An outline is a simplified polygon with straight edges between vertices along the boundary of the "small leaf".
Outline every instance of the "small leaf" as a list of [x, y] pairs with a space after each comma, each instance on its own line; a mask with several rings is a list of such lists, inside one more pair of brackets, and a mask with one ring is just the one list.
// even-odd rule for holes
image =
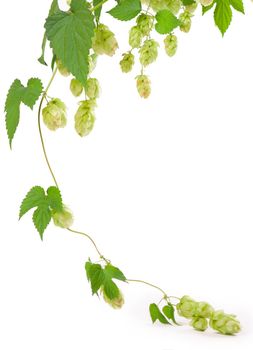
[[114, 265], [109, 264], [107, 266], [106, 264], [105, 271], [106, 277], [112, 279], [117, 279], [125, 282], [126, 280], [126, 278], [122, 272], [118, 268], [113, 266]]
[[202, 4], [202, 15], [203, 15], [213, 8], [216, 2], [217, 1], [213, 1], [209, 6], [203, 6]]
[[43, 88], [43, 86], [41, 80], [37, 78], [32, 78], [28, 81], [27, 88], [24, 88], [22, 96], [22, 102], [26, 105], [32, 109], [33, 109], [34, 106], [42, 92]]
[[[102, 5], [100, 6], [96, 9], [94, 13], [95, 13], [95, 17], [97, 22], [99, 22], [100, 17], [102, 9], [102, 6], [104, 5]], [[93, 0], [93, 7], [94, 7], [100, 4], [101, 2], [101, 0]]]
[[169, 322], [167, 320], [161, 312], [158, 306], [154, 303], [150, 305], [149, 309], [151, 318], [153, 323], [154, 323], [158, 320], [163, 324], [169, 324]]
[[40, 206], [40, 205], [45, 203], [46, 197], [45, 192], [43, 188], [39, 186], [36, 186], [32, 188], [27, 194], [21, 205], [20, 209], [19, 218], [20, 218], [30, 210], [31, 209]]
[[195, 1], [193, 0], [182, 0], [183, 5], [185, 6], [189, 6], [195, 3]]
[[115, 18], [122, 21], [126, 21], [130, 20], [134, 18], [140, 13], [142, 8], [140, 0], [122, 0], [121, 2], [109, 11], [107, 12]]
[[84, 85], [86, 84], [87, 77], [89, 69], [88, 62], [88, 57], [92, 42], [92, 38], [94, 34], [94, 16], [89, 10], [87, 2], [83, 0], [72, 0], [70, 11], [65, 12], [61, 11], [47, 18], [45, 25], [47, 37], [55, 55], [61, 60], [63, 64], [75, 77], [78, 80]]
[[174, 14], [170, 11], [165, 9], [158, 12], [157, 11], [156, 18], [157, 22], [155, 26], [156, 31], [161, 34], [166, 34], [171, 33], [174, 29], [180, 25], [180, 22]]
[[216, 3], [216, 7], [214, 13], [214, 18], [215, 22], [223, 36], [227, 30], [232, 20], [232, 11], [230, 5], [230, 1], [228, 0], [218, 0]]
[[237, 11], [241, 12], [241, 13], [245, 14], [244, 5], [242, 0], [230, 0], [230, 3], [233, 8]]
[[105, 281], [103, 287], [104, 292], [109, 299], [112, 300], [118, 297], [119, 297], [120, 293], [119, 289], [115, 283], [111, 280], [109, 279]]
[[163, 312], [164, 314], [168, 319], [173, 321], [175, 323], [173, 324], [180, 325], [176, 322], [174, 314], [175, 312], [173, 305], [169, 303], [169, 304], [163, 307]]
[[60, 191], [57, 187], [53, 186], [51, 187], [49, 187], [47, 191], [49, 207], [50, 206], [52, 210], [58, 211], [62, 211], [63, 207], [62, 199]]
[[103, 284], [105, 278], [103, 269], [102, 268], [100, 264], [92, 264], [89, 268], [89, 278], [91, 283], [92, 293], [92, 294], [96, 294]]
[[33, 220], [34, 224], [40, 235], [42, 240], [43, 240], [43, 236], [44, 232], [51, 220], [51, 212], [48, 207], [49, 206], [44, 205], [40, 205], [35, 211], [33, 215]]

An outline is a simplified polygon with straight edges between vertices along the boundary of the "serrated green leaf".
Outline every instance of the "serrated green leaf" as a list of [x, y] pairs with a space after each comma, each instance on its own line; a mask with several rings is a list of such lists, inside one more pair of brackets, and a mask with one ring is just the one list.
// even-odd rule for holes
[[244, 14], [245, 13], [243, 1], [241, 0], [230, 0], [230, 3], [231, 5], [235, 10], [240, 12]]
[[120, 294], [119, 288], [117, 286], [112, 280], [108, 279], [104, 282], [103, 286], [103, 290], [107, 297], [111, 300], [118, 298]]
[[52, 217], [51, 212], [47, 205], [41, 205], [34, 211], [33, 216], [33, 221], [36, 228], [39, 233], [42, 240], [43, 240], [43, 235], [45, 230], [50, 222]]
[[16, 131], [19, 124], [20, 116], [20, 106], [22, 102], [28, 106], [32, 109], [37, 100], [41, 94], [43, 89], [42, 83], [38, 78], [33, 78], [28, 81], [27, 87], [24, 87], [21, 82], [17, 79], [13, 82], [8, 92], [5, 105], [6, 119], [6, 127], [10, 145], [11, 146]]
[[170, 33], [176, 28], [180, 25], [180, 22], [174, 14], [170, 11], [165, 9], [158, 12], [157, 11], [156, 18], [157, 22], [155, 26], [156, 31], [161, 34], [166, 34]]
[[22, 102], [26, 105], [32, 109], [33, 109], [34, 106], [42, 92], [43, 88], [43, 86], [41, 80], [37, 78], [32, 78], [28, 81], [27, 88], [24, 88], [22, 96]]
[[19, 218], [21, 219], [23, 215], [25, 215], [28, 211], [45, 203], [46, 201], [46, 197], [45, 192], [43, 188], [39, 186], [35, 186], [28, 192], [21, 205], [20, 208]]
[[99, 264], [92, 264], [89, 269], [89, 277], [91, 285], [92, 290], [92, 294], [96, 294], [103, 284], [105, 279], [105, 277], [103, 269], [101, 265]]
[[122, 21], [126, 21], [130, 20], [134, 18], [140, 13], [142, 8], [140, 0], [122, 0], [121, 2], [109, 11], [107, 12], [115, 18]]
[[173, 321], [174, 324], [178, 325], [178, 324], [175, 319], [175, 310], [172, 304], [168, 303], [168, 305], [164, 306], [162, 310], [164, 314], [168, 319]]
[[47, 37], [54, 52], [58, 59], [60, 59], [64, 66], [84, 85], [86, 84], [87, 77], [89, 69], [88, 64], [88, 57], [92, 42], [92, 38], [94, 34], [94, 18], [88, 7], [87, 2], [83, 0], [72, 0], [71, 5], [71, 11], [65, 12], [61, 11], [47, 18], [45, 25]]
[[60, 191], [57, 187], [53, 186], [51, 187], [49, 187], [47, 191], [47, 195], [48, 203], [51, 208], [52, 209], [56, 211], [62, 211], [63, 207], [62, 199]]
[[165, 317], [161, 312], [158, 306], [154, 303], [150, 305], [149, 310], [152, 321], [154, 323], [158, 320], [163, 324], [169, 324], [169, 323]]
[[124, 276], [123, 272], [116, 267], [110, 264], [108, 264], [107, 266], [106, 264], [105, 270], [104, 268], [105, 272], [106, 278], [113, 279], [117, 279], [121, 281], [126, 281], [126, 277]]
[[215, 23], [218, 27], [223, 36], [227, 30], [232, 20], [232, 11], [230, 5], [230, 1], [228, 0], [218, 0], [216, 3], [216, 7], [214, 13], [214, 17]]
[[202, 4], [202, 15], [203, 15], [213, 8], [216, 2], [217, 1], [213, 1], [212, 4], [211, 4], [208, 6], [203, 6]]
[[[47, 40], [46, 33], [44, 33], [42, 44], [42, 48], [41, 46], [42, 52], [40, 58], [38, 60], [42, 65], [46, 65], [47, 67], [47, 64], [45, 60], [45, 51]], [[58, 0], [53, 0], [50, 8], [48, 16], [55, 14], [60, 11], [60, 9], [58, 4]]]
[[89, 282], [90, 280], [90, 269], [92, 265], [91, 261], [87, 261], [85, 264], [86, 275], [88, 280]]

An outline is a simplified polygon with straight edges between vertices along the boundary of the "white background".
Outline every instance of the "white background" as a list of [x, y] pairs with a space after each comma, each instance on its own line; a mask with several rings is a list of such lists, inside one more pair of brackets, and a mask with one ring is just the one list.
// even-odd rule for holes
[[1, 47], [1, 68], [0, 103], [2, 112], [0, 144], [1, 177], [0, 186], [1, 224], [0, 247], [1, 286], [0, 291], [0, 346], [2, 350], [87, 349], [208, 350], [252, 350], [253, 290], [252, 286], [253, 138], [253, 106], [252, 102], [253, 58], [253, 10], [251, 2], [246, 4], [247, 16], [235, 15], [231, 28], [223, 40], [213, 24], [211, 13], [204, 17], [198, 11], [190, 34], [180, 34], [178, 54], [172, 60], [165, 55], [162, 47], [157, 63], [146, 70], [152, 81], [152, 97], [146, 101], [140, 99], [136, 93], [134, 77], [139, 73], [138, 63], [133, 74], [123, 75], [118, 66], [121, 53], [127, 50], [127, 33], [131, 23], [123, 24], [113, 20], [107, 15], [103, 18], [117, 34], [121, 49], [113, 59], [102, 57], [94, 76], [99, 78], [102, 88], [95, 129], [91, 135], [83, 139], [76, 135], [73, 126], [73, 116], [78, 104], [68, 91], [69, 79], [58, 76], [49, 95], [62, 98], [68, 105], [69, 128], [52, 133], [44, 129], [47, 148], [65, 200], [75, 214], [75, 228], [91, 233], [106, 256], [130, 278], [141, 278], [159, 285], [173, 295], [189, 294], [198, 300], [205, 300], [228, 312], [237, 314], [242, 323], [243, 332], [235, 337], [223, 337], [213, 332], [197, 333], [187, 326], [179, 327], [152, 326], [148, 314], [148, 304], [160, 300], [160, 293], [142, 285], [121, 285], [126, 301], [123, 311], [114, 311], [91, 294], [84, 271], [84, 262], [89, 258], [98, 259], [89, 241], [49, 225], [43, 244], [34, 228], [29, 214], [19, 223], [17, 219], [19, 204], [28, 190], [34, 185], [51, 186], [52, 182], [43, 158], [37, 130], [36, 109], [32, 112], [22, 106], [21, 121], [10, 152], [5, 131], [3, 107], [7, 91], [14, 78], [20, 78], [24, 84], [31, 76], [41, 77], [45, 85], [50, 76], [50, 71], [35, 61], [39, 55], [44, 19], [51, 1], [2, 1], [0, 19]]

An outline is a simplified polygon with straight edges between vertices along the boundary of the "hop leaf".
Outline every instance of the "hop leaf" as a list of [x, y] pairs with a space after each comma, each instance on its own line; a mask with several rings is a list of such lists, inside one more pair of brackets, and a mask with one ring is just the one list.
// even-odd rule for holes
[[214, 19], [216, 24], [220, 30], [222, 34], [223, 35], [224, 35], [228, 28], [232, 20], [232, 11], [230, 5], [230, 1], [228, 0], [220, 0], [216, 2], [216, 7], [214, 13]]
[[170, 11], [165, 9], [160, 11], [156, 14], [156, 18], [157, 22], [155, 26], [156, 31], [161, 34], [166, 34], [170, 33], [176, 28], [180, 25], [180, 22], [174, 14]]
[[175, 310], [173, 305], [169, 303], [167, 304], [169, 305], [165, 305], [162, 310], [164, 314], [168, 319], [173, 321], [174, 324], [178, 325], [178, 324], [175, 319]]
[[142, 8], [141, 5], [141, 1], [139, 0], [122, 0], [119, 4], [109, 11], [107, 12], [110, 14], [115, 18], [120, 20], [123, 21], [127, 21], [132, 19], [136, 17], [140, 12]]
[[47, 18], [45, 25], [47, 38], [48, 38], [55, 54], [72, 74], [85, 86], [89, 68], [88, 65], [88, 57], [91, 46], [91, 40], [94, 34], [94, 25], [93, 16], [89, 9], [86, 1], [82, 0], [72, 0], [71, 5], [71, 11], [65, 12], [61, 11]]
[[42, 84], [40, 80], [36, 78], [33, 78], [28, 81], [27, 87], [24, 87], [20, 81], [20, 80], [16, 79], [11, 86], [8, 93], [5, 105], [6, 119], [6, 127], [10, 145], [11, 146], [17, 128], [19, 124], [20, 116], [20, 107], [21, 103], [23, 103], [32, 109], [42, 92], [43, 88]]
[[165, 317], [161, 312], [158, 306], [154, 303], [150, 305], [149, 310], [152, 321], [154, 323], [159, 320], [162, 324], [169, 324], [169, 323]]
[[48, 188], [47, 192], [46, 194], [43, 188], [39, 186], [35, 186], [28, 192], [21, 205], [20, 208], [19, 218], [21, 218], [29, 211], [34, 208], [36, 208], [33, 214], [33, 222], [41, 237], [43, 240], [43, 235], [46, 228], [50, 222], [52, 217], [52, 211], [57, 212], [62, 211], [63, 207], [61, 194], [58, 188], [53, 186]]

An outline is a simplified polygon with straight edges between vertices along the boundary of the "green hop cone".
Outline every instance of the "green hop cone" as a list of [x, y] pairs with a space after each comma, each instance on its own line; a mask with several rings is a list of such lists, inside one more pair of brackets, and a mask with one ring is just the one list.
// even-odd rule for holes
[[133, 48], [139, 48], [142, 42], [142, 38], [143, 38], [140, 28], [137, 26], [135, 26], [131, 28], [129, 32], [129, 45]]
[[177, 307], [178, 314], [181, 316], [189, 319], [193, 317], [195, 314], [197, 304], [193, 299], [188, 296], [183, 296], [180, 300], [176, 307]]
[[140, 30], [140, 31], [143, 36], [148, 36], [150, 33], [153, 27], [154, 20], [152, 16], [146, 14], [142, 14], [138, 16], [137, 21], [137, 25]]
[[94, 70], [96, 68], [97, 62], [97, 54], [93, 53], [95, 54], [92, 54], [88, 56], [88, 60], [89, 74], [91, 74]]
[[73, 80], [72, 78], [70, 85], [70, 89], [72, 93], [75, 97], [79, 97], [82, 93], [84, 88], [83, 87], [83, 86], [78, 80], [74, 78]]
[[99, 83], [97, 79], [95, 78], [89, 78], [87, 81], [86, 87], [85, 90], [87, 97], [91, 99], [95, 99], [99, 97], [100, 89]]
[[206, 318], [202, 317], [193, 317], [192, 322], [191, 320], [191, 325], [195, 330], [200, 331], [205, 331], [208, 327], [208, 322]]
[[136, 77], [136, 79], [137, 89], [140, 96], [145, 99], [149, 97], [151, 92], [151, 82], [148, 76], [142, 74]]
[[111, 32], [107, 26], [103, 24], [99, 24], [95, 30], [94, 36], [92, 42], [92, 47], [94, 51], [97, 55], [101, 55], [104, 54], [109, 56], [113, 56], [118, 48], [118, 44], [114, 34], [115, 33]]
[[86, 100], [81, 102], [80, 101], [80, 105], [75, 115], [75, 129], [79, 136], [83, 137], [88, 135], [92, 130], [94, 126], [95, 120], [94, 110], [96, 106], [96, 104], [95, 100]]
[[102, 289], [101, 291], [103, 295], [104, 301], [112, 307], [112, 308], [117, 309], [121, 309], [123, 307], [124, 303], [124, 297], [122, 293], [120, 291], [118, 297], [114, 298], [115, 299], [110, 299], [106, 294], [104, 290]]
[[236, 316], [232, 315], [226, 314], [221, 310], [217, 311], [216, 311], [211, 315], [210, 322], [210, 327], [222, 334], [227, 335], [233, 335], [239, 332], [240, 332], [241, 328], [240, 323], [236, 318]]
[[164, 40], [165, 50], [167, 54], [167, 55], [171, 57], [175, 55], [177, 50], [178, 45], [178, 41], [176, 36], [174, 34], [170, 34], [166, 36]]
[[134, 56], [131, 52], [123, 54], [123, 57], [121, 61], [120, 60], [120, 65], [122, 72], [127, 73], [131, 71], [133, 67], [134, 63]]
[[178, 13], [180, 9], [182, 4], [181, 0], [142, 0], [142, 3], [147, 5], [151, 7], [155, 12], [157, 12], [161, 10], [166, 9], [170, 10], [172, 13], [176, 14]]
[[192, 24], [191, 18], [193, 15], [188, 11], [184, 11], [184, 12], [180, 14], [179, 19], [181, 23], [180, 24], [180, 30], [183, 32], [188, 33], [190, 31], [191, 27], [191, 22]]
[[59, 212], [53, 212], [52, 215], [53, 220], [55, 225], [61, 228], [67, 229], [73, 225], [73, 215], [70, 210], [66, 207], [64, 206], [63, 210]]
[[45, 125], [47, 126], [49, 130], [54, 131], [60, 128], [61, 128], [65, 127], [67, 123], [66, 114], [66, 106], [60, 99], [56, 98], [52, 99], [42, 111], [43, 120]]
[[57, 58], [56, 63], [58, 70], [62, 76], [67, 77], [70, 75], [69, 71], [67, 69], [59, 59], [58, 60]]
[[154, 62], [157, 58], [158, 54], [158, 47], [159, 45], [155, 40], [151, 39], [147, 39], [142, 46], [139, 51], [140, 57], [140, 63], [145, 67], [150, 64]]
[[209, 304], [205, 302], [198, 302], [196, 306], [195, 312], [195, 316], [200, 317], [206, 318], [210, 318], [212, 314], [214, 311], [213, 307]]

